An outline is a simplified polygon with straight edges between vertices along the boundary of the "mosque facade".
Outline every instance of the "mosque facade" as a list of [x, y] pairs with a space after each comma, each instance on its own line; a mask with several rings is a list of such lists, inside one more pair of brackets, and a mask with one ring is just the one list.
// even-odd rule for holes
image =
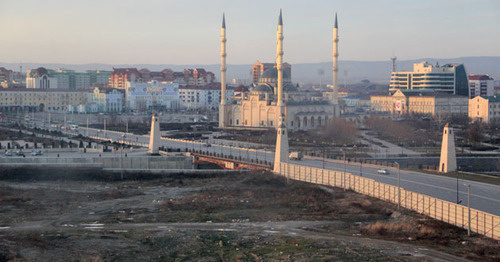
[[[278, 129], [281, 112], [279, 111], [284, 110], [285, 118], [285, 126], [290, 130], [309, 130], [324, 126], [334, 117], [339, 115], [337, 101], [333, 101], [337, 96], [326, 97], [319, 99], [306, 92], [300, 91], [298, 84], [294, 84], [287, 70], [279, 69], [279, 65], [283, 64], [281, 59], [275, 66], [264, 71], [260, 77], [258, 83], [254, 83], [247, 92], [242, 92], [235, 96], [231, 97], [230, 102], [219, 107], [219, 120], [221, 128], [246, 129]], [[225, 60], [226, 56], [225, 47], [226, 42], [225, 31], [225, 20], [223, 24], [221, 39], [222, 50], [221, 55], [222, 60], [221, 73], [221, 83], [225, 83]], [[278, 35], [282, 37], [282, 21], [280, 14], [279, 29]], [[277, 53], [277, 60], [283, 58], [283, 52], [282, 50]], [[278, 104], [280, 92], [282, 95], [282, 106]], [[282, 49], [282, 42], [278, 39], [278, 49]], [[226, 86], [221, 85], [223, 93]], [[334, 61], [339, 56], [334, 54]]]

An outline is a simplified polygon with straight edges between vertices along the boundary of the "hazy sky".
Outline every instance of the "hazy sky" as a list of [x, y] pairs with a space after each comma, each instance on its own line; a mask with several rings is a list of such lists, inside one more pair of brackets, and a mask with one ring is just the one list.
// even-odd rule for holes
[[340, 60], [388, 60], [394, 53], [401, 60], [431, 57], [438, 58], [451, 58], [463, 56], [500, 56], [500, 0], [423, 0], [419, 1], [387, 0], [360, 0], [356, 1], [324, 0], [255, 0], [251, 1], [229, 0], [212, 1], [202, 0], [0, 0], [0, 22], [1, 26], [0, 62], [79, 63], [135, 64], [140, 63], [163, 64], [215, 64], [220, 62], [220, 29], [222, 13], [226, 13], [228, 45], [228, 64], [248, 64], [258, 60], [269, 62], [274, 60], [275, 54], [276, 27], [279, 8], [283, 8], [285, 39], [284, 45], [285, 61], [293, 63], [324, 62], [331, 61], [332, 47], [332, 30], [335, 11], [339, 14]]

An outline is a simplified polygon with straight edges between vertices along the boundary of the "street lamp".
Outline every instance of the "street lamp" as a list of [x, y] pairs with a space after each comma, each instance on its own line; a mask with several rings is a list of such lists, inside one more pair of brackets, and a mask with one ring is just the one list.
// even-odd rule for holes
[[398, 209], [400, 209], [401, 202], [401, 198], [400, 183], [400, 164], [397, 162], [394, 163], [397, 164], [398, 170], [398, 177], [397, 181], [398, 191]]
[[472, 235], [471, 234], [471, 212], [470, 208], [471, 204], [470, 205], [471, 198], [470, 200], [471, 192], [471, 186], [472, 185], [468, 184], [467, 185], [468, 202], [467, 200], [468, 208], [468, 236]]
[[344, 149], [343, 152], [343, 156], [344, 166], [343, 181], [343, 186], [345, 192], [346, 190], [346, 153]]
[[[459, 204], [459, 172], [457, 169], [456, 174], [456, 203]], [[460, 166], [458, 168], [460, 171]]]

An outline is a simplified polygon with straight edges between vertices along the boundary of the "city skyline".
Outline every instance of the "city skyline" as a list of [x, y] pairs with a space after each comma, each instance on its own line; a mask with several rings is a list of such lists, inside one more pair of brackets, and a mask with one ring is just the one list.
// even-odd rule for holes
[[4, 29], [4, 40], [0, 44], [0, 62], [77, 63], [136, 64], [140, 63], [163, 64], [217, 64], [219, 60], [219, 32], [222, 13], [226, 14], [228, 46], [228, 64], [249, 64], [256, 60], [271, 61], [275, 58], [273, 47], [275, 41], [276, 19], [279, 9], [283, 7], [283, 17], [285, 26], [285, 61], [292, 63], [310, 63], [331, 61], [332, 54], [331, 45], [335, 11], [339, 16], [340, 60], [363, 61], [378, 61], [385, 60], [394, 55], [403, 60], [425, 57], [446, 58], [469, 56], [500, 56], [500, 52], [497, 47], [500, 42], [500, 36], [493, 34], [500, 24], [498, 18], [500, 3], [493, 1], [442, 1], [438, 3], [423, 1], [401, 5], [397, 1], [342, 3], [338, 1], [316, 1], [309, 3], [298, 1], [278, 2], [258, 1], [250, 3], [222, 1], [211, 2], [199, 1], [184, 2], [162, 1], [149, 1], [139, 4], [135, 1], [120, 1], [119, 5], [112, 1], [98, 1], [70, 2], [53, 0], [42, 3], [34, 1], [4, 1], [0, 6], [0, 23], [11, 25]]

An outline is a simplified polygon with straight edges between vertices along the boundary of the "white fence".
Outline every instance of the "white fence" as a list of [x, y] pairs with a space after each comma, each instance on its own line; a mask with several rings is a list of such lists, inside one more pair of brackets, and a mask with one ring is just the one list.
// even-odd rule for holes
[[376, 181], [372, 179], [358, 176], [349, 173], [284, 163], [280, 164], [279, 174], [291, 179], [318, 184], [338, 187], [350, 190], [396, 204], [400, 204], [404, 208], [410, 209], [431, 217], [466, 229], [470, 227], [471, 231], [496, 239], [500, 239], [500, 217], [495, 215], [484, 212], [432, 197], [400, 188]]

